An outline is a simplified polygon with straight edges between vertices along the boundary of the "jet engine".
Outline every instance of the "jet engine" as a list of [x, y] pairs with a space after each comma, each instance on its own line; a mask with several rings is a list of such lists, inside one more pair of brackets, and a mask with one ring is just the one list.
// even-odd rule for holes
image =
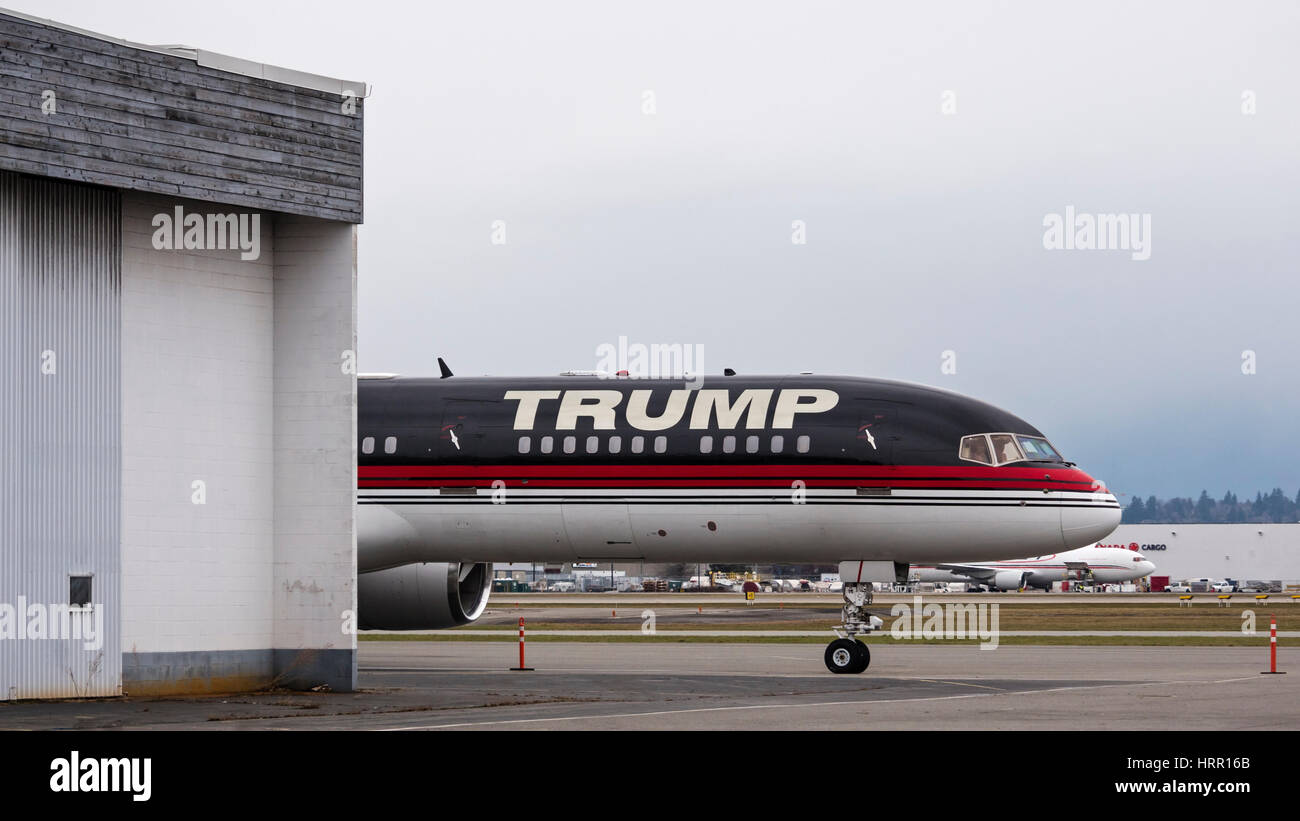
[[492, 588], [492, 563], [439, 563], [432, 562], [410, 564], [358, 574], [358, 624], [361, 629], [413, 630], [420, 629], [441, 629], [465, 625], [477, 619], [485, 608]]
[[1027, 585], [1030, 573], [1017, 570], [1000, 570], [995, 575], [993, 581], [993, 585], [996, 589], [1005, 591], [1014, 590], [1018, 590]]

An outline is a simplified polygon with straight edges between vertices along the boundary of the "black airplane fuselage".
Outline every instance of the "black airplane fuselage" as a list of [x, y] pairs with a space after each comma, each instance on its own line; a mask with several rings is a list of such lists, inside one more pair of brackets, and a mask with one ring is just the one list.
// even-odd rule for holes
[[904, 562], [1013, 558], [1084, 546], [1106, 535], [1118, 524], [1119, 504], [1093, 478], [1059, 457], [1036, 427], [993, 405], [940, 389], [886, 380], [836, 376], [706, 376], [694, 381], [584, 376], [531, 377], [365, 378], [358, 380], [359, 570], [369, 570], [418, 561], [556, 561], [634, 558], [655, 561], [826, 561], [889, 559]]

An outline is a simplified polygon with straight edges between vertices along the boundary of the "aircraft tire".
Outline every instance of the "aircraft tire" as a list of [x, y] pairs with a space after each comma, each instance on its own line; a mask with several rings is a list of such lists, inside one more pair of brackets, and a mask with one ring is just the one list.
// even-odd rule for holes
[[862, 673], [869, 667], [870, 661], [870, 652], [868, 646], [860, 640], [854, 640], [859, 647], [858, 651], [859, 655], [858, 662], [852, 672], [855, 673]]
[[864, 644], [853, 639], [836, 639], [828, 645], [824, 654], [824, 660], [827, 667], [832, 673], [859, 673], [866, 669], [869, 659], [869, 655]]

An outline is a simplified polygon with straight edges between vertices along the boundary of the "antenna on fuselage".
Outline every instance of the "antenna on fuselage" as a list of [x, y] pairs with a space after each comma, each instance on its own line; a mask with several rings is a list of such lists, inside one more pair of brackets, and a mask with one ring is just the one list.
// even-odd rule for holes
[[438, 356], [437, 360], [440, 370], [441, 376], [439, 377], [444, 379], [453, 376], [453, 373], [442, 358]]

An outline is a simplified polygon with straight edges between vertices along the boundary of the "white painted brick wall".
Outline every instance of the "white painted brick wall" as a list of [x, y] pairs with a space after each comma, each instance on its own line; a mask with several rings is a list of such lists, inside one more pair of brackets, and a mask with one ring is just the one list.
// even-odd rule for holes
[[279, 217], [277, 222], [274, 319], [275, 409], [275, 645], [276, 649], [355, 649], [355, 635], [341, 632], [343, 611], [355, 610], [355, 571], [356, 407], [355, 374], [342, 370], [344, 351], [355, 351], [355, 227], [300, 217]]
[[[127, 194], [123, 204], [123, 652], [355, 648], [355, 636], [341, 632], [343, 611], [355, 609], [355, 375], [341, 369], [343, 351], [355, 350], [355, 229], [351, 225], [263, 214], [260, 259], [242, 262], [237, 251], [172, 251], [152, 249], [152, 217], [182, 203], [187, 213], [239, 210], [153, 196]], [[191, 504], [191, 481], [206, 481], [207, 505]]]
[[[273, 640], [274, 472], [274, 357], [273, 222], [263, 214], [261, 258], [242, 262], [237, 251], [162, 251], [152, 248], [152, 217], [182, 203], [187, 212], [238, 211], [199, 202], [127, 193], [123, 199], [122, 320], [123, 477], [122, 648], [125, 653], [270, 648]], [[191, 504], [191, 481], [206, 482], [207, 505]]]

